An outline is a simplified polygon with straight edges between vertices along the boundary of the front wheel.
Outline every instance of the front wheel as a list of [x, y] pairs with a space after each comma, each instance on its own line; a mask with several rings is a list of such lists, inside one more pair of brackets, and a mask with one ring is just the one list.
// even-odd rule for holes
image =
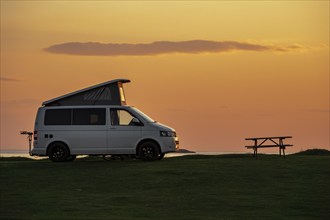
[[67, 160], [69, 156], [69, 151], [66, 145], [62, 143], [53, 143], [49, 148], [49, 159], [54, 162], [63, 162]]
[[156, 160], [159, 156], [160, 152], [159, 151], [158, 145], [155, 142], [151, 141], [147, 141], [143, 143], [142, 143], [139, 148], [138, 153], [139, 158], [146, 161], [151, 161]]

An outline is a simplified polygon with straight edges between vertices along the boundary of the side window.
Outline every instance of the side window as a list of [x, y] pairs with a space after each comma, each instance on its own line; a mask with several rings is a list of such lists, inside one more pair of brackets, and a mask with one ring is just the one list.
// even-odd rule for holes
[[128, 125], [132, 126], [136, 125], [134, 122], [133, 118], [135, 118], [132, 114], [125, 110], [121, 109], [110, 109], [111, 126], [112, 125], [128, 126]]
[[47, 125], [71, 125], [71, 109], [47, 109], [45, 113], [44, 124]]
[[105, 114], [106, 110], [101, 108], [97, 108], [93, 109], [92, 108], [89, 108], [85, 109], [73, 109], [73, 125], [105, 125]]

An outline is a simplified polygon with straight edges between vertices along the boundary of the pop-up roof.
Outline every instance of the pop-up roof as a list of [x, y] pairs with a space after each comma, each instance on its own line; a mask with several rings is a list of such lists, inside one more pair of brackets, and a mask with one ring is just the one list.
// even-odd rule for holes
[[80, 90], [71, 93], [49, 100], [42, 103], [42, 105], [47, 106], [55, 106], [88, 105], [126, 105], [126, 101], [123, 87], [123, 83], [131, 82], [127, 79], [115, 79], [117, 80], [112, 80]]

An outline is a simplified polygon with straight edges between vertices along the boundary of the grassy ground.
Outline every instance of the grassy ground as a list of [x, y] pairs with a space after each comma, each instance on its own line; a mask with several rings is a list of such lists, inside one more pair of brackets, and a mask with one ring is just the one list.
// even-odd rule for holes
[[284, 159], [277, 156], [261, 155], [257, 160], [248, 155], [201, 156], [196, 155], [165, 159], [157, 162], [144, 162], [135, 160], [113, 161], [105, 161], [100, 158], [87, 158], [65, 163], [53, 163], [46, 160], [35, 161], [26, 159], [17, 159], [13, 158], [0, 160], [1, 189], [0, 219], [125, 219], [153, 219], [157, 220], [166, 219], [204, 219], [330, 219], [330, 156], [308, 156], [290, 155]]

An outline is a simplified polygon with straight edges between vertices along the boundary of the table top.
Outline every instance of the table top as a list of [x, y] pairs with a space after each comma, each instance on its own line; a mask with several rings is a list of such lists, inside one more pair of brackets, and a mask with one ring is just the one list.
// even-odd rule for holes
[[267, 139], [281, 139], [292, 138], [292, 136], [277, 136], [273, 137], [265, 137], [251, 138], [247, 138], [244, 140], [252, 140]]

